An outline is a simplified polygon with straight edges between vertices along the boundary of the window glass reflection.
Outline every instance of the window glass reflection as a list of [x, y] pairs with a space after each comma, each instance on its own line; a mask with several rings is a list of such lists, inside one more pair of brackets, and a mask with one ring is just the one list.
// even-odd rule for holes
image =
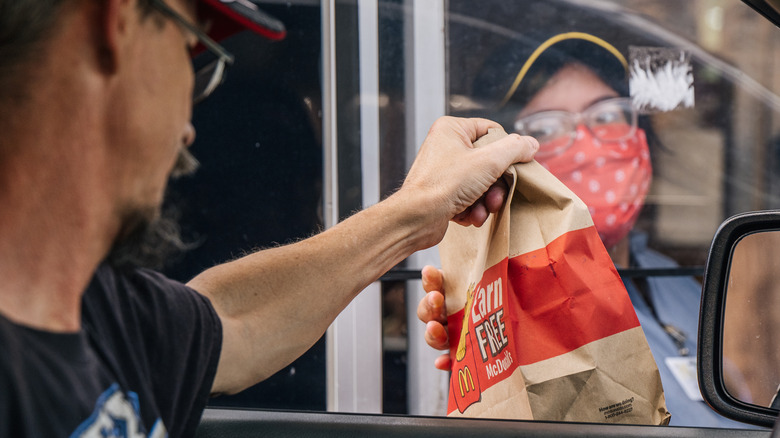
[[780, 284], [780, 231], [751, 234], [739, 241], [733, 251], [727, 286], [727, 296], [724, 315], [723, 352], [723, 370], [726, 388], [733, 397], [744, 402], [767, 407], [780, 408], [780, 401], [776, 397], [780, 384], [780, 371], [776, 365], [780, 359]]

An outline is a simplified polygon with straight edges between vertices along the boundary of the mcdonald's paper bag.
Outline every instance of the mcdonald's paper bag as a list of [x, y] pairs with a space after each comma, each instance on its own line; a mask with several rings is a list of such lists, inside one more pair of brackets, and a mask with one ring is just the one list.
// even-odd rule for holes
[[[481, 227], [465, 227], [452, 223], [439, 247], [444, 275], [452, 363], [448, 415], [459, 416], [612, 423], [667, 424], [670, 419], [657, 367], [624, 286], [594, 227], [586, 206], [568, 189], [536, 161], [511, 166], [505, 177], [510, 188], [506, 204]], [[493, 130], [474, 145], [489, 143], [506, 135], [502, 130]]]

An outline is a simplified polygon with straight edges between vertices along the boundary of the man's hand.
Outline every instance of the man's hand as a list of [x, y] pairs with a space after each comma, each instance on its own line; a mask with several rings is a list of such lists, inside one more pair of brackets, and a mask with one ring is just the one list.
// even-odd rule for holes
[[[442, 271], [431, 266], [425, 266], [422, 270], [422, 284], [426, 294], [420, 302], [418, 306], [417, 313], [419, 319], [426, 324], [425, 339], [428, 345], [438, 350], [449, 350], [449, 339], [446, 324], [447, 324], [446, 311], [444, 301], [444, 295], [442, 290], [443, 282]], [[437, 358], [434, 363], [435, 367], [440, 370], [449, 371], [451, 367], [451, 360], [449, 354], [446, 353]]]
[[[504, 203], [507, 193], [507, 187], [501, 176], [511, 164], [530, 161], [538, 150], [539, 144], [535, 139], [512, 134], [480, 148], [473, 148], [473, 142], [493, 128], [501, 128], [497, 123], [483, 119], [463, 119], [443, 117], [433, 125], [400, 191], [413, 190], [418, 193], [433, 193], [430, 218], [446, 218], [464, 226], [481, 226], [491, 213], [497, 212]], [[449, 344], [443, 286], [442, 272], [431, 266], [425, 266], [422, 271], [422, 281], [426, 296], [418, 303], [417, 316], [426, 325], [425, 340], [433, 348], [440, 350], [449, 350]], [[450, 354], [443, 354], [434, 362], [435, 368], [448, 371], [451, 367]], [[438, 243], [446, 230], [446, 220], [431, 227], [435, 233], [433, 244]], [[437, 208], [450, 208], [441, 214]]]
[[534, 138], [512, 134], [479, 148], [474, 148], [473, 143], [493, 128], [501, 128], [499, 124], [485, 119], [466, 119], [442, 116], [431, 128], [399, 192], [409, 199], [422, 199], [426, 208], [424, 220], [434, 222], [425, 228], [431, 233], [428, 247], [438, 243], [443, 236], [450, 220], [466, 226], [470, 225], [481, 226], [490, 213], [498, 211], [506, 196], [506, 186], [500, 176], [513, 164], [532, 160], [540, 145]]

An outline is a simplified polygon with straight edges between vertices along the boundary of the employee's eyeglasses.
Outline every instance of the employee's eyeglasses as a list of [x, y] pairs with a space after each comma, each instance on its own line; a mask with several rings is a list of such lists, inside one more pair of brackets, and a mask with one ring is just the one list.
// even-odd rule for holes
[[637, 126], [637, 112], [631, 102], [631, 98], [612, 98], [595, 103], [580, 113], [573, 113], [566, 111], [544, 111], [517, 120], [514, 125], [514, 129], [517, 133], [534, 137], [540, 142], [540, 148], [536, 156], [542, 157], [562, 152], [572, 145], [577, 135], [576, 131], [579, 124], [584, 124], [597, 140], [604, 142], [614, 142], [628, 139], [635, 134]]
[[190, 32], [194, 34], [202, 45], [206, 47], [217, 59], [196, 68], [194, 63], [195, 77], [193, 92], [193, 104], [197, 104], [211, 94], [224, 79], [227, 66], [233, 63], [234, 57], [215, 41], [202, 31], [195, 25], [189, 22], [171, 8], [161, 0], [150, 0], [153, 6]]

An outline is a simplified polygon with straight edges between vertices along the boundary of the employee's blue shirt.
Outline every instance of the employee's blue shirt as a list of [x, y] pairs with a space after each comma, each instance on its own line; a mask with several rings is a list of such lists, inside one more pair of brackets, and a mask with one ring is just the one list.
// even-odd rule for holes
[[[728, 419], [718, 414], [703, 401], [693, 400], [687, 395], [667, 364], [665, 358], [682, 356], [686, 348], [688, 356], [695, 358], [698, 327], [698, 319], [701, 291], [701, 284], [692, 277], [649, 277], [646, 282], [647, 301], [642, 295], [634, 282], [629, 279], [625, 281], [627, 290], [658, 366], [664, 389], [668, 411], [672, 414], [670, 425], [681, 426], [732, 428], [756, 428], [753, 426]], [[643, 268], [671, 268], [679, 266], [675, 261], [647, 247], [647, 237], [642, 234], [631, 235], [631, 255], [635, 266]], [[670, 325], [686, 335], [680, 346], [662, 325]]]

